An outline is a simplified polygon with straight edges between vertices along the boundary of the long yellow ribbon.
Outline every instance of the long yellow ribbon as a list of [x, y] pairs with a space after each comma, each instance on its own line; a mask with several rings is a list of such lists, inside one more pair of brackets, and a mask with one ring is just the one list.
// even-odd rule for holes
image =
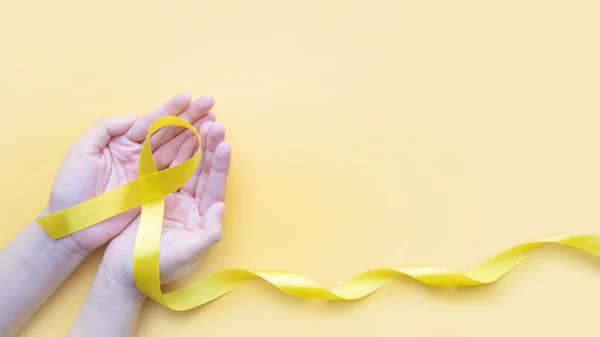
[[185, 311], [205, 304], [253, 280], [262, 279], [290, 295], [307, 299], [338, 300], [355, 300], [365, 297], [398, 277], [408, 276], [429, 285], [456, 287], [488, 284], [497, 281], [538, 248], [547, 244], [560, 244], [578, 249], [600, 256], [600, 237], [592, 235], [562, 235], [525, 243], [511, 248], [497, 255], [465, 274], [438, 267], [384, 268], [365, 272], [331, 290], [326, 289], [307, 277], [292, 273], [277, 271], [254, 271], [243, 269], [229, 269], [218, 272], [184, 287], [167, 293], [162, 292], [160, 278], [159, 253], [164, 207], [164, 197], [180, 188], [191, 178], [200, 162], [200, 151], [188, 160], [170, 168], [158, 171], [153, 158], [149, 142], [150, 136], [163, 127], [174, 125], [184, 127], [192, 131], [197, 138], [199, 150], [201, 138], [191, 124], [180, 118], [169, 116], [158, 119], [151, 127], [144, 142], [139, 161], [139, 178], [91, 199], [74, 206], [40, 218], [38, 222], [54, 240], [88, 227], [129, 209], [141, 205], [141, 220], [136, 238], [133, 265], [135, 282], [140, 291], [154, 300], [175, 311]]

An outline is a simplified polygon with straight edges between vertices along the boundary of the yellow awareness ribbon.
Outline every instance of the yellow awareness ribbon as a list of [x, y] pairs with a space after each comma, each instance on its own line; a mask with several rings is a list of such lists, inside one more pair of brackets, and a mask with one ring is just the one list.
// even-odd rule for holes
[[532, 253], [544, 245], [555, 244], [567, 246], [600, 256], [600, 237], [592, 235], [561, 235], [517, 245], [499, 254], [466, 273], [462, 273], [438, 267], [381, 268], [364, 272], [331, 290], [326, 289], [311, 279], [298, 274], [279, 271], [255, 271], [243, 269], [229, 269], [221, 271], [174, 291], [163, 293], [160, 280], [159, 252], [164, 208], [164, 197], [176, 191], [190, 179], [200, 162], [201, 151], [197, 151], [190, 159], [170, 168], [158, 171], [155, 164], [149, 142], [150, 136], [165, 126], [180, 126], [191, 130], [197, 138], [200, 150], [201, 138], [191, 124], [178, 117], [168, 116], [159, 119], [153, 123], [144, 142], [139, 161], [139, 178], [79, 204], [38, 219], [38, 223], [54, 240], [91, 226], [124, 211], [141, 205], [141, 219], [135, 243], [133, 267], [135, 283], [142, 293], [176, 312], [189, 310], [214, 300], [247, 283], [259, 279], [263, 280], [288, 294], [299, 298], [329, 300], [356, 300], [367, 296], [398, 277], [407, 276], [432, 286], [456, 287], [482, 285], [496, 282]]

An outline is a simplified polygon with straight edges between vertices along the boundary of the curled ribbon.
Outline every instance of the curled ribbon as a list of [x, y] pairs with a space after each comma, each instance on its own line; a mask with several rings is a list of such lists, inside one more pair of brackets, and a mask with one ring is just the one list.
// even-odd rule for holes
[[186, 161], [158, 172], [153, 158], [149, 142], [150, 136], [162, 128], [171, 125], [184, 127], [192, 131], [197, 138], [200, 150], [201, 138], [192, 125], [179, 117], [167, 116], [159, 119], [153, 123], [144, 142], [139, 161], [139, 178], [79, 204], [38, 219], [38, 223], [54, 240], [91, 226], [115, 215], [137, 206], [141, 205], [141, 219], [135, 243], [133, 267], [136, 286], [147, 296], [175, 311], [189, 310], [214, 300], [251, 281], [262, 279], [288, 294], [300, 298], [330, 300], [356, 300], [367, 296], [398, 277], [408, 276], [431, 286], [459, 287], [481, 285], [496, 282], [537, 249], [547, 244], [557, 244], [571, 247], [600, 256], [600, 237], [592, 235], [562, 235], [525, 243], [508, 249], [483, 263], [465, 274], [439, 267], [386, 268], [367, 271], [343, 283], [331, 291], [306, 277], [292, 273], [277, 271], [254, 271], [243, 269], [229, 269], [218, 272], [184, 287], [167, 293], [163, 293], [160, 280], [159, 252], [164, 208], [164, 197], [180, 188], [191, 178], [200, 162], [200, 151]]

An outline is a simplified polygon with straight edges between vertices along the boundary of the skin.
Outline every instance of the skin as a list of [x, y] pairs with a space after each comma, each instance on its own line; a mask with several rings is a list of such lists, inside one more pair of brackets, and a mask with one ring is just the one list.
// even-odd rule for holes
[[[202, 151], [202, 161], [193, 177], [178, 191], [165, 198], [165, 210], [161, 243], [161, 281], [166, 282], [182, 277], [196, 267], [205, 251], [222, 237], [221, 221], [225, 208], [224, 202], [226, 184], [231, 158], [231, 147], [225, 140], [224, 126], [215, 121], [215, 115], [210, 112], [214, 103], [211, 97], [200, 97], [192, 103], [190, 94], [182, 93], [170, 99], [151, 112], [141, 117], [133, 115], [103, 119], [94, 125], [71, 146], [54, 180], [49, 203], [40, 215], [48, 214], [77, 204], [137, 178], [137, 164], [143, 141], [150, 125], [159, 117], [169, 115], [179, 116], [192, 123], [202, 136], [202, 149], [196, 149], [197, 141], [191, 132], [175, 127], [164, 128], [151, 137], [151, 145], [158, 168], [163, 169], [188, 159], [197, 151]], [[0, 253], [0, 289], [7, 290], [0, 293], [0, 336], [12, 336], [70, 274], [93, 250], [110, 241], [91, 287], [70, 331], [68, 336], [130, 336], [134, 334], [144, 297], [134, 285], [132, 271], [133, 249], [140, 211], [139, 207], [120, 214], [93, 226], [55, 241], [48, 237], [35, 221], [30, 222]]]

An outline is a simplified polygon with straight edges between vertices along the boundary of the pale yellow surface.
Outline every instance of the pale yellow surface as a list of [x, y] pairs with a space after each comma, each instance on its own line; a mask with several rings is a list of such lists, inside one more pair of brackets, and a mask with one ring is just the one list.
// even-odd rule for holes
[[[0, 1], [0, 140], [2, 154], [0, 208], [0, 246], [6, 244], [45, 204], [53, 176], [69, 144], [101, 116], [145, 112], [178, 91], [215, 95], [217, 118], [225, 124], [233, 149], [224, 240], [215, 247], [198, 270], [177, 286], [224, 268], [282, 269], [301, 273], [331, 287], [366, 269], [389, 266], [436, 265], [465, 271], [503, 249], [522, 242], [559, 233], [600, 233], [600, 99], [599, 3], [595, 1], [384, 1], [287, 1], [265, 0], [243, 1], [5, 1]], [[398, 281], [360, 302], [331, 303], [296, 300], [257, 281], [197, 310], [177, 314], [147, 300], [141, 318], [138, 336], [345, 336], [480, 336], [594, 334], [597, 330], [600, 295], [600, 264], [561, 247], [541, 250], [496, 285], [457, 291], [434, 290], [407, 280]], [[20, 332], [19, 336], [64, 336], [74, 318], [99, 263], [102, 251], [91, 256]]]

